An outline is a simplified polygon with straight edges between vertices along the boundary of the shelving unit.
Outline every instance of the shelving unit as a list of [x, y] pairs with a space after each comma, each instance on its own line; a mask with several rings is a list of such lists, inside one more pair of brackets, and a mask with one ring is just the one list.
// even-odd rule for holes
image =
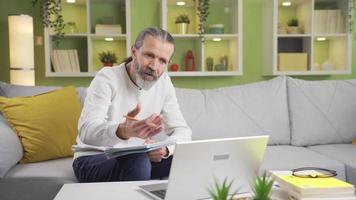
[[[210, 3], [209, 15], [206, 22], [205, 34], [201, 36], [206, 39], [203, 43], [198, 30], [199, 20], [197, 13], [197, 6], [198, 0], [194, 1], [184, 1], [186, 5], [178, 6], [176, 0], [162, 0], [161, 3], [161, 24], [162, 28], [167, 30], [171, 33], [176, 42], [176, 50], [171, 63], [178, 65], [178, 71], [173, 71], [168, 67], [170, 76], [227, 76], [242, 75], [243, 71], [242, 66], [242, 0], [211, 0]], [[190, 21], [187, 33], [179, 33], [175, 20], [179, 14], [185, 14], [189, 17]], [[219, 26], [223, 25], [223, 30], [213, 35], [213, 30], [208, 27], [217, 24]], [[194, 57], [195, 67], [192, 71], [191, 67], [192, 59], [186, 59], [188, 51], [192, 51]]]
[[[351, 73], [351, 60], [352, 36], [349, 25], [348, 20], [349, 9], [352, 3], [348, 0], [272, 0], [264, 3], [264, 15], [263, 28], [264, 32], [263, 43], [263, 71], [265, 75], [279, 75], [283, 74], [290, 75], [320, 75], [347, 74]], [[293, 19], [298, 19], [298, 29], [288, 27], [288, 23]]]
[[[93, 76], [103, 67], [97, 55], [103, 51], [111, 51], [116, 53], [119, 62], [130, 54], [130, 44], [131, 38], [130, 29], [130, 0], [76, 0], [76, 3], [68, 3], [62, 0], [62, 12], [63, 18], [66, 24], [65, 35], [58, 43], [55, 42], [54, 35], [50, 29], [45, 28], [45, 54], [46, 76], [51, 77], [80, 77]], [[59, 67], [54, 67], [53, 50], [70, 50], [72, 49], [77, 51], [80, 71], [71, 70], [65, 63], [73, 63], [70, 57], [68, 62], [57, 63], [61, 65], [61, 70], [54, 70]], [[120, 24], [121, 28], [121, 33], [117, 31], [113, 33], [112, 30], [104, 33], [97, 33], [95, 28], [97, 24], [114, 25]], [[75, 28], [68, 26], [68, 23], [75, 23]]]

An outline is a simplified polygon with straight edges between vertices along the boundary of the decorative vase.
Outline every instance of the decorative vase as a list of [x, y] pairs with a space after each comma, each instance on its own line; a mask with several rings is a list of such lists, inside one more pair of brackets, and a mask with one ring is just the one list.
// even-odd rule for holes
[[169, 69], [169, 71], [174, 71], [172, 72], [178, 71], [179, 68], [178, 64], [172, 64]]
[[190, 24], [186, 23], [177, 23], [177, 26], [178, 34], [187, 34], [188, 32], [188, 25]]
[[296, 34], [300, 33], [300, 30], [298, 26], [288, 26], [287, 29], [288, 34]]

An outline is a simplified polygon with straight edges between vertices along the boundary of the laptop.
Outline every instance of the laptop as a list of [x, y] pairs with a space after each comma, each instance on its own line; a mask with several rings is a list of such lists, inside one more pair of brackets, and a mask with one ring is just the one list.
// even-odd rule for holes
[[251, 188], [253, 177], [257, 175], [260, 166], [263, 159], [267, 143], [269, 136], [254, 136], [252, 137], [244, 137], [217, 139], [203, 140], [184, 142], [177, 142], [173, 158], [168, 182], [156, 184], [152, 184], [139, 186], [139, 189], [154, 199], [159, 200], [179, 200], [186, 199], [193, 200], [210, 199], [209, 190], [213, 188], [215, 181], [222, 183], [225, 178], [229, 181], [233, 181], [231, 188], [231, 195], [236, 191], [240, 194], [251, 192]]

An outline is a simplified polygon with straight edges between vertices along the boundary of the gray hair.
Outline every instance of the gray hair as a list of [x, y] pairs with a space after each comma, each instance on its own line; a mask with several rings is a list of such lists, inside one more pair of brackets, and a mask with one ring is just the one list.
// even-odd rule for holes
[[[173, 54], [175, 50], [175, 41], [174, 39], [169, 32], [158, 27], [148, 27], [144, 29], [138, 34], [138, 35], [135, 41], [135, 42], [134, 46], [138, 49], [142, 47], [143, 43], [144, 40], [147, 35], [153, 36], [153, 37], [165, 42], [167, 42], [173, 45], [174, 49]], [[123, 61], [126, 63], [130, 62], [132, 59], [132, 57], [128, 57], [130, 58], [127, 58]]]
[[167, 42], [175, 46], [175, 42], [173, 38], [170, 33], [160, 28], [156, 27], [148, 27], [144, 29], [138, 34], [138, 35], [135, 42], [135, 46], [138, 50], [141, 46], [142, 48], [144, 38], [148, 35], [154, 36], [153, 37], [161, 40], [162, 41]]

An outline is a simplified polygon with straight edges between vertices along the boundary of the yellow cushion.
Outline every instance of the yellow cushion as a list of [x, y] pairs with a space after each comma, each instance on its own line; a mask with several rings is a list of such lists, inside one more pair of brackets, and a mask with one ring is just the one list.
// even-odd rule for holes
[[352, 144], [356, 144], [356, 138], [352, 140]]
[[35, 162], [59, 158], [62, 157], [72, 156], [73, 154], [71, 147], [75, 142], [75, 139], [77, 135], [77, 125], [81, 110], [81, 105], [74, 86], [70, 86], [57, 90], [31, 97], [24, 97], [10, 98], [0, 97], [0, 109], [15, 131], [18, 135], [24, 148], [24, 155], [20, 163]]

